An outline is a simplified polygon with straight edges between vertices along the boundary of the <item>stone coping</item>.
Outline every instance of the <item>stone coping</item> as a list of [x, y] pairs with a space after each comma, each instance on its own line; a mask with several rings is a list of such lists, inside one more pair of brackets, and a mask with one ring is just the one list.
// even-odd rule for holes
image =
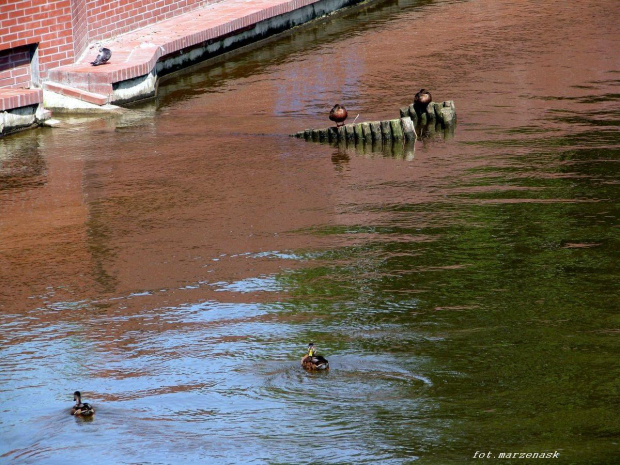
[[67, 92], [66, 86], [88, 93], [78, 98], [94, 103], [107, 101], [113, 90], [113, 84], [149, 74], [161, 57], [210, 40], [216, 40], [250, 28], [260, 22], [295, 10], [317, 2], [319, 0], [222, 0], [222, 1], [122, 35], [102, 42], [102, 46], [112, 49], [112, 56], [109, 63], [95, 67], [90, 64], [98, 53], [98, 48], [93, 46], [75, 64], [52, 69], [48, 75], [51, 86], [45, 86], [50, 90], [58, 91], [59, 87], [51, 88], [56, 84], [64, 86], [63, 91]]

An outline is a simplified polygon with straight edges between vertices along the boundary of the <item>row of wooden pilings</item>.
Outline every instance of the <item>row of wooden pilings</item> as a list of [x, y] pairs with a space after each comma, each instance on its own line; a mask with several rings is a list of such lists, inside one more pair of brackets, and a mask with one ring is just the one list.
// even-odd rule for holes
[[425, 125], [433, 123], [437, 123], [445, 127], [452, 127], [456, 122], [456, 114], [453, 100], [439, 103], [431, 101], [426, 111], [419, 116], [415, 111], [412, 105], [400, 109], [401, 118], [393, 120], [366, 122], [348, 124], [338, 127], [330, 127], [322, 129], [306, 129], [291, 136], [315, 142], [372, 142], [386, 142], [398, 140], [415, 141], [418, 136], [415, 129], [416, 125]]
[[434, 122], [440, 123], [445, 127], [454, 125], [456, 122], [456, 112], [454, 102], [450, 100], [451, 101], [437, 102], [431, 102], [428, 106], [425, 112], [418, 115], [415, 110], [413, 104], [400, 109], [400, 118], [410, 116], [415, 124], [425, 125]]

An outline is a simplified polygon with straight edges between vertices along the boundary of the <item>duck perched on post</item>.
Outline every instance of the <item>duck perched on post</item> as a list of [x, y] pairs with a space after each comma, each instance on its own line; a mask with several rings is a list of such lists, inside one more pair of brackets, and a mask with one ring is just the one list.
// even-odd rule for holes
[[317, 370], [324, 370], [329, 369], [329, 364], [327, 359], [322, 356], [318, 355], [313, 343], [311, 342], [308, 346], [308, 351], [306, 355], [301, 359], [301, 364], [304, 369], [312, 371]]
[[98, 66], [107, 63], [111, 57], [111, 50], [103, 47], [99, 49], [99, 53], [98, 55], [92, 63], [91, 61], [91, 65], [96, 66]]
[[414, 108], [417, 114], [420, 115], [425, 112], [428, 106], [432, 102], [432, 98], [431, 93], [424, 89], [422, 89], [417, 93], [415, 94], [413, 102]]
[[80, 391], [74, 391], [74, 400], [77, 403], [73, 407], [71, 411], [71, 415], [87, 416], [92, 416], [95, 412], [94, 408], [90, 404], [86, 403], [82, 403], [81, 399], [81, 395]]
[[331, 110], [329, 114], [329, 119], [335, 122], [337, 127], [344, 125], [344, 121], [348, 118], [348, 113], [345, 107], [337, 103]]

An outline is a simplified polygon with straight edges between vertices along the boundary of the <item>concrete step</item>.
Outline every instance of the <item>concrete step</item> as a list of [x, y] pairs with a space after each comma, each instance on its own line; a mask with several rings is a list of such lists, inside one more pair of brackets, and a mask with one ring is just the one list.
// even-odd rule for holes
[[65, 96], [70, 97], [100, 106], [105, 105], [108, 101], [108, 96], [102, 94], [91, 92], [74, 87], [53, 82], [48, 81], [43, 84], [45, 89], [59, 94]]

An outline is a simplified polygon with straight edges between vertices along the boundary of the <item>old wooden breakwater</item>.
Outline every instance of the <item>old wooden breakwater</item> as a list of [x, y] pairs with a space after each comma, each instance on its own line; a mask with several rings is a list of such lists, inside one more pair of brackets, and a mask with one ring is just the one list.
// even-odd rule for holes
[[348, 124], [338, 127], [330, 127], [322, 129], [306, 129], [291, 136], [315, 142], [358, 142], [362, 141], [369, 142], [384, 142], [400, 140], [413, 141], [417, 140], [416, 126], [436, 123], [448, 128], [454, 126], [456, 122], [456, 115], [455, 106], [453, 100], [443, 102], [431, 102], [425, 111], [418, 116], [412, 104], [400, 109], [400, 118], [391, 120], [367, 122]]

